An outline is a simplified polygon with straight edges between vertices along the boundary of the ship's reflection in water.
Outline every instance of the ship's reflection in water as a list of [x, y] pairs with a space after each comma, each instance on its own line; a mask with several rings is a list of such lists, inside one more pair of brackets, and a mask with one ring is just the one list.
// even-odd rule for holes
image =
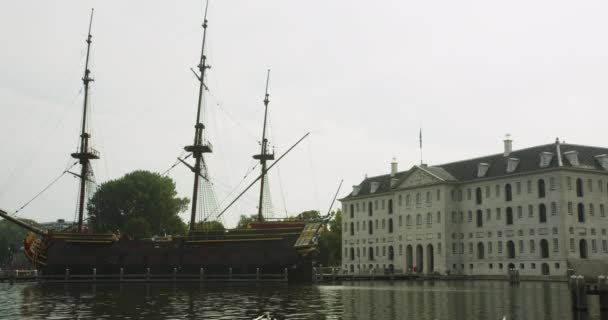
[[[0, 319], [69, 319], [78, 318], [139, 319], [252, 319], [266, 311], [283, 316], [287, 319], [400, 319], [500, 319], [505, 315], [510, 319], [587, 319], [573, 317], [567, 283], [524, 282], [515, 287], [505, 282], [486, 281], [468, 282], [397, 282], [350, 282], [339, 285], [308, 285], [298, 286], [278, 284], [273, 285], [237, 284], [133, 284], [19, 284], [12, 286], [0, 283]], [[599, 319], [599, 309], [596, 296], [589, 299], [590, 305], [589, 319]]]

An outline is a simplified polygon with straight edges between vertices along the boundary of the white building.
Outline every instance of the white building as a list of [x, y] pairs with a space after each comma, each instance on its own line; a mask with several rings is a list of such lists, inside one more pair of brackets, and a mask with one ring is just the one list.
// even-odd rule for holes
[[504, 153], [435, 166], [415, 166], [399, 173], [396, 162], [392, 162], [390, 174], [367, 178], [353, 188], [352, 192], [341, 200], [343, 216], [342, 266], [348, 273], [369, 272], [370, 268], [410, 272], [484, 275], [505, 275], [509, 268], [515, 268], [523, 275], [565, 275], [567, 269], [582, 264], [596, 263], [603, 267], [608, 259], [608, 218], [605, 213], [608, 202], [608, 148], [564, 144], [559, 142], [513, 151], [511, 139], [504, 140]]

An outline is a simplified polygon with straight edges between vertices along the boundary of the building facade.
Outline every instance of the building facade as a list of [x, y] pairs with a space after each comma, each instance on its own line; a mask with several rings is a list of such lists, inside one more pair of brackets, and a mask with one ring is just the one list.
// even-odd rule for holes
[[604, 264], [608, 259], [608, 218], [606, 214], [608, 203], [608, 149], [560, 143], [548, 144], [515, 151], [511, 149], [512, 142], [507, 139], [504, 143], [504, 153], [436, 166], [421, 165], [399, 172], [395, 161], [391, 165], [390, 174], [367, 178], [353, 188], [352, 193], [341, 199], [343, 216], [342, 268], [349, 273], [362, 273], [379, 270], [400, 272], [484, 275], [505, 275], [509, 269], [517, 269], [521, 275], [566, 275], [567, 269], [577, 264], [593, 261]]

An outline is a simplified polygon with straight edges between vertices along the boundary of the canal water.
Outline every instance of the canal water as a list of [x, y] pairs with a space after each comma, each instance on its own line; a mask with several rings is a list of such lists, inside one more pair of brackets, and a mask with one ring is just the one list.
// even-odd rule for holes
[[[251, 284], [138, 284], [134, 283], [94, 284], [0, 284], [0, 319], [231, 319], [252, 319], [266, 311], [288, 319], [410, 319], [414, 320], [435, 319], [501, 319], [505, 315], [509, 320], [522, 319], [573, 319], [567, 283], [523, 282], [517, 287], [502, 281], [434, 281], [406, 281], [384, 282], [363, 281], [321, 285]], [[599, 308], [596, 296], [590, 296], [589, 319], [599, 319]]]

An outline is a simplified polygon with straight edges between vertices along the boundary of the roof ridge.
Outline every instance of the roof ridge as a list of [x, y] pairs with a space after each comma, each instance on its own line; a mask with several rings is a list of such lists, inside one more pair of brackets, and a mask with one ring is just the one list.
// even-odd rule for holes
[[[496, 156], [503, 155], [503, 153], [497, 153], [493, 154], [482, 156], [451, 162], [445, 163], [439, 165], [435, 165], [432, 167], [440, 167], [448, 165], [456, 164], [458, 163], [471, 161], [480, 159], [493, 157]], [[525, 151], [531, 149], [543, 147], [554, 145], [554, 143], [548, 143], [550, 144], [545, 144], [533, 146], [516, 150], [511, 152], [511, 154], [516, 153], [523, 151]]]

